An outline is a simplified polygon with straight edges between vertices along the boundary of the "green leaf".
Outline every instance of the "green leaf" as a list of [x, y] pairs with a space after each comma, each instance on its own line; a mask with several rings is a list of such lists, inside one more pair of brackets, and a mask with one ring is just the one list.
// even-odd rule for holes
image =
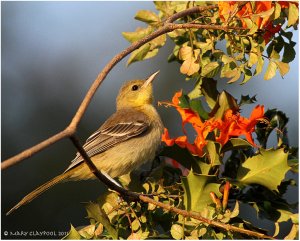
[[263, 69], [264, 61], [263, 57], [259, 57], [258, 60], [255, 71], [254, 75], [257, 75], [261, 73]]
[[239, 203], [237, 199], [236, 202], [235, 206], [230, 215], [230, 218], [233, 218], [238, 216], [239, 212]]
[[279, 54], [275, 49], [276, 46], [274, 46], [274, 48], [271, 53], [270, 58], [277, 60], [281, 59], [280, 58], [280, 55]]
[[241, 72], [239, 68], [236, 68], [232, 70], [227, 72], [225, 75], [227, 76], [225, 77], [232, 78], [228, 81], [226, 82], [228, 83], [233, 83], [237, 81], [237, 79], [238, 81], [241, 75]]
[[280, 33], [290, 41], [291, 41], [292, 37], [293, 37], [293, 33], [291, 32], [286, 32], [282, 30], [284, 29], [281, 29]]
[[299, 231], [299, 225], [293, 224], [292, 229], [291, 227], [290, 233], [283, 239], [287, 240], [291, 240], [296, 239], [297, 236]]
[[278, 192], [278, 187], [284, 178], [286, 173], [290, 168], [287, 164], [287, 158], [288, 154], [282, 149], [274, 150], [273, 149], [269, 150], [260, 149], [260, 153], [252, 157], [247, 159], [239, 168], [237, 174], [237, 178], [241, 183], [248, 184], [259, 184], [266, 187], [271, 190], [277, 190]]
[[281, 7], [279, 3], [275, 2], [274, 18], [274, 20], [280, 17], [281, 13]]
[[197, 48], [201, 50], [201, 54], [203, 55], [204, 54], [209, 50], [212, 50], [213, 48], [213, 43], [211, 39], [206, 39], [206, 42], [195, 42], [194, 44]]
[[152, 11], [146, 10], [142, 10], [138, 11], [135, 17], [136, 21], [137, 20], [151, 24], [157, 24], [160, 20], [158, 16], [154, 13]]
[[186, 168], [190, 170], [192, 167], [194, 171], [198, 173], [201, 173], [201, 171], [197, 163], [197, 161], [190, 153], [187, 149], [182, 148], [178, 147], [180, 146], [175, 145], [168, 147], [169, 146], [165, 146], [160, 154], [160, 156], [165, 156], [171, 158], [175, 160], [179, 163]]
[[201, 75], [203, 76], [210, 77], [214, 77], [212, 76], [208, 76], [208, 75], [219, 67], [219, 63], [217, 62], [212, 62], [202, 67], [202, 70]]
[[189, 92], [188, 96], [190, 99], [191, 100], [198, 98], [203, 95], [201, 89], [202, 79], [200, 76], [197, 80], [193, 90]]
[[165, 1], [154, 1], [154, 2], [156, 9], [162, 12], [168, 16], [172, 15], [174, 12], [174, 11], [171, 7], [171, 2]]
[[151, 33], [152, 31], [153, 33], [153, 28], [149, 26], [146, 28], [139, 28], [134, 32], [122, 32], [123, 37], [127, 40], [132, 43], [137, 41], [145, 37]]
[[164, 35], [161, 35], [157, 37], [148, 43], [152, 44], [151, 45], [151, 50], [155, 48], [161, 47], [164, 46], [164, 45], [166, 41], [166, 34], [162, 34]]
[[280, 217], [275, 221], [279, 223], [281, 222], [285, 222], [289, 220], [293, 217], [293, 213], [289, 211], [282, 209], [277, 209], [276, 211], [280, 213]]
[[159, 51], [159, 50], [160, 49], [156, 48], [152, 50], [151, 50], [148, 52], [147, 53], [143, 59], [144, 60], [151, 58], [157, 55]]
[[279, 70], [280, 74], [282, 77], [286, 74], [288, 73], [290, 68], [288, 63], [286, 63], [279, 61], [277, 61], [275, 62]]
[[202, 93], [204, 96], [208, 105], [211, 109], [215, 106], [219, 93], [217, 89], [217, 83], [214, 79], [210, 78], [203, 78], [202, 80], [201, 89]]
[[222, 195], [219, 191], [220, 184], [216, 183], [216, 176], [211, 175], [204, 175], [196, 174], [191, 171], [190, 171], [188, 176], [186, 177], [182, 177], [182, 185], [184, 189], [184, 203], [186, 210], [201, 211], [205, 208], [210, 204], [212, 203], [212, 201], [210, 197], [210, 192], [214, 192], [219, 198]]
[[83, 239], [76, 229], [72, 226], [74, 225], [71, 225], [71, 228], [69, 232], [63, 239], [70, 240], [78, 240]]
[[206, 147], [209, 155], [210, 163], [211, 166], [221, 165], [220, 154], [221, 145], [219, 143], [208, 140], [207, 143]]
[[183, 239], [184, 235], [184, 231], [182, 225], [177, 224], [173, 224], [170, 231], [173, 238], [177, 240]]
[[297, 159], [290, 159], [288, 160], [288, 164], [291, 168], [291, 172], [292, 171], [296, 173], [300, 172], [299, 171], [299, 160]]
[[209, 115], [218, 118], [222, 119], [222, 118], [224, 114], [228, 109], [233, 109], [231, 110], [235, 111], [239, 110], [239, 106], [238, 106], [236, 101], [234, 97], [227, 92], [226, 91], [222, 91], [220, 95], [219, 94], [218, 99], [216, 104], [212, 110]]
[[288, 27], [294, 24], [298, 21], [299, 15], [299, 11], [296, 5], [292, 3], [289, 3], [288, 21]]
[[280, 53], [282, 49], [284, 46], [285, 42], [282, 36], [280, 35], [274, 39], [273, 42], [275, 43], [274, 48], [274, 50], [278, 53]]
[[128, 66], [133, 63], [139, 61], [143, 60], [149, 51], [151, 46], [150, 43], [146, 43], [148, 44], [145, 44], [136, 50], [133, 51], [127, 62], [127, 66]]
[[88, 218], [89, 218], [93, 219], [102, 224], [111, 236], [114, 239], [118, 239], [118, 233], [110, 223], [109, 219], [108, 218], [104, 212], [100, 209], [99, 205], [95, 203], [90, 202], [86, 204], [86, 210], [88, 214]]
[[262, 147], [266, 148], [267, 141], [269, 136], [273, 130], [276, 130], [276, 132], [278, 139], [283, 139], [284, 143], [288, 144], [285, 128], [287, 123], [288, 123], [288, 119], [285, 114], [281, 111], [274, 109], [270, 109], [272, 110], [267, 110], [264, 115], [269, 122], [270, 123], [266, 123], [262, 122], [258, 123], [256, 127], [256, 131], [257, 139], [262, 146]]
[[235, 59], [224, 54], [221, 59], [221, 61], [225, 64], [231, 63], [232, 62], [236, 62]]
[[190, 105], [191, 109], [197, 113], [198, 113], [198, 114], [203, 120], [207, 120], [209, 117], [207, 111], [203, 108], [202, 103], [200, 99], [195, 99], [190, 101]]
[[244, 77], [242, 82], [241, 83], [241, 84], [245, 84], [246, 83], [252, 78], [252, 74], [251, 70], [250, 70], [246, 68], [244, 68]]
[[294, 49], [294, 46], [292, 44], [284, 43], [284, 50], [283, 55], [282, 62], [288, 63], [293, 61], [295, 59], [296, 53]]
[[270, 61], [265, 74], [264, 77], [265, 80], [268, 80], [272, 78], [276, 75], [277, 65], [274, 61]]
[[179, 100], [179, 106], [182, 108], [190, 108], [189, 97], [187, 95], [183, 94], [182, 96], [178, 98]]
[[243, 139], [239, 138], [232, 138], [222, 147], [221, 152], [221, 153], [237, 149], [242, 149], [252, 147], [252, 145], [247, 141]]
[[275, 237], [279, 234], [280, 230], [280, 227], [278, 222], [276, 222], [274, 223], [275, 227], [275, 230], [273, 236], [274, 237]]
[[258, 62], [258, 55], [255, 53], [251, 52], [249, 55], [248, 66], [251, 67]]
[[137, 231], [140, 227], [140, 223], [138, 219], [136, 219], [131, 223], [131, 227], [133, 231]]
[[255, 95], [251, 97], [248, 95], [244, 96], [243, 94], [241, 97], [241, 99], [238, 105], [241, 107], [243, 105], [248, 104], [252, 104], [256, 102], [257, 101], [256, 99], [256, 95]]
[[127, 238], [127, 240], [142, 240], [147, 239], [148, 235], [149, 237], [149, 233], [148, 231], [144, 232], [139, 231], [139, 232], [134, 233], [134, 232], [130, 234]]
[[252, 35], [257, 32], [258, 28], [258, 27], [251, 19], [247, 18], [243, 18], [243, 20], [246, 24], [248, 29], [249, 29], [249, 32], [247, 33], [248, 35]]

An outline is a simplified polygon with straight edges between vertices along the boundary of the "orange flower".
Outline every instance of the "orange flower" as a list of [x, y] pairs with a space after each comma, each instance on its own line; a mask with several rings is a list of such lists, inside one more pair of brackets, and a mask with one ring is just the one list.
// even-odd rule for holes
[[[275, 33], [279, 32], [282, 26], [280, 25], [273, 26], [273, 21], [270, 21], [270, 16], [262, 17], [258, 15], [271, 9], [276, 5], [271, 1], [256, 1], [252, 3], [249, 2], [244, 5], [236, 14], [237, 17], [239, 17], [243, 27], [247, 29], [247, 25], [243, 18], [248, 18], [252, 20], [258, 27], [258, 29], [264, 30], [265, 32], [263, 36], [266, 44], [268, 43]], [[234, 11], [236, 9], [238, 1], [230, 1], [228, 2], [218, 2], [219, 11], [219, 15], [222, 21], [225, 21], [226, 17], [228, 18]], [[278, 1], [282, 9], [283, 8], [289, 8], [289, 1]], [[291, 2], [298, 7], [299, 3], [297, 2]]]
[[244, 135], [249, 143], [250, 143], [254, 146], [256, 146], [256, 144], [255, 144], [252, 136], [252, 132], [254, 132], [255, 125], [264, 118], [264, 106], [257, 105], [253, 110], [251, 114], [249, 119], [243, 117], [238, 113], [233, 115], [232, 110], [227, 110], [224, 116], [224, 120], [218, 129], [220, 130], [220, 135], [216, 138], [216, 142], [217, 141], [223, 145], [231, 138], [229, 137], [236, 137], [242, 135]]
[[187, 137], [188, 136], [180, 136], [176, 138], [170, 138], [169, 135], [168, 131], [165, 127], [162, 137], [162, 141], [166, 143], [167, 146], [172, 146], [175, 144], [177, 144], [179, 147], [188, 149], [193, 155], [196, 155], [201, 156], [202, 154], [202, 148], [201, 150], [197, 148], [197, 146], [188, 142]]
[[[250, 2], [249, 2], [244, 5], [236, 14], [237, 17], [241, 18], [242, 25], [242, 26], [246, 28], [247, 27], [246, 23], [242, 18], [249, 18], [253, 17], [254, 14], [258, 14], [269, 10], [275, 5], [270, 1], [255, 1], [253, 6]], [[237, 6], [235, 4], [239, 3], [236, 1], [231, 1], [229, 2], [218, 2], [219, 11], [219, 15], [222, 20], [225, 21], [225, 17], [223, 17], [227, 15], [230, 16], [231, 13], [233, 13]], [[263, 18], [259, 16], [256, 16], [254, 21], [260, 30], [261, 29], [269, 23], [269, 17], [265, 17]], [[254, 6], [253, 8], [251, 7]]]
[[164, 132], [162, 136], [162, 141], [166, 143], [167, 146], [171, 146], [177, 144], [179, 147], [188, 149], [193, 155], [202, 156], [203, 154], [203, 149], [207, 143], [206, 139], [209, 133], [218, 130], [215, 139], [218, 142], [222, 145], [226, 144], [228, 140], [232, 137], [237, 137], [243, 135], [245, 136], [248, 142], [255, 146], [256, 146], [253, 139], [252, 134], [254, 131], [255, 125], [264, 118], [264, 107], [259, 105], [255, 107], [250, 116], [249, 119], [243, 117], [238, 113], [230, 109], [225, 112], [223, 118], [219, 119], [211, 118], [203, 122], [201, 120], [197, 113], [190, 109], [184, 109], [179, 106], [180, 100], [178, 98], [182, 96], [182, 92], [177, 92], [174, 96], [170, 105], [174, 106], [180, 114], [182, 118], [182, 122], [183, 128], [186, 123], [191, 123], [197, 135], [193, 143], [189, 143], [186, 135], [175, 138], [170, 138], [168, 130], [165, 128]]

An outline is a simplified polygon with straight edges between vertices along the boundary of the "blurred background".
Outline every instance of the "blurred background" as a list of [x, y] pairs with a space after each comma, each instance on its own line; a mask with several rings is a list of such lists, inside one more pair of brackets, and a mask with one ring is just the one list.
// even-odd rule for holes
[[[1, 92], [2, 121], [1, 158], [4, 160], [64, 129], [70, 121], [91, 84], [97, 75], [111, 58], [130, 44], [121, 35], [121, 31], [133, 31], [144, 24], [133, 19], [135, 14], [140, 9], [155, 10], [153, 2], [1, 2], [2, 75]], [[70, 222], [75, 227], [88, 224], [83, 203], [97, 198], [106, 188], [97, 181], [90, 181], [60, 184], [6, 218], [5, 213], [25, 195], [38, 186], [64, 171], [74, 157], [75, 150], [68, 138], [55, 144], [25, 161], [2, 172], [1, 178], [2, 238], [58, 238], [70, 229]], [[160, 73], [154, 84], [155, 96], [156, 100], [170, 100], [175, 92], [182, 88], [187, 92], [193, 89], [193, 83], [185, 81], [184, 77], [179, 71], [179, 63], [167, 63], [167, 56], [171, 53], [173, 46], [169, 40], [155, 58], [133, 64], [127, 68], [126, 63], [127, 58], [120, 63], [111, 71], [93, 99], [79, 126], [78, 134], [83, 142], [115, 110], [115, 98], [123, 81], [138, 78], [143, 79], [160, 68]], [[244, 85], [235, 84], [227, 85], [225, 78], [218, 81], [219, 90], [225, 89], [238, 99], [242, 95], [257, 95], [258, 104], [263, 104], [268, 108], [277, 108], [285, 112], [290, 119], [288, 128], [291, 145], [298, 146], [298, 99], [299, 59], [297, 51], [297, 59], [291, 64], [290, 72], [282, 79], [277, 72], [276, 78], [265, 82], [262, 75], [254, 78]], [[172, 108], [157, 107], [165, 124], [174, 136], [181, 134], [179, 115]], [[261, 227], [272, 228], [269, 223], [263, 220], [257, 220], [254, 210], [245, 210], [242, 215], [257, 222]], [[42, 236], [14, 235], [16, 231], [39, 231], [56, 232], [51, 235]], [[288, 190], [287, 196], [290, 202], [298, 202], [298, 187]], [[248, 116], [253, 106], [243, 109], [243, 115]], [[298, 43], [298, 32], [294, 32], [294, 41]]]

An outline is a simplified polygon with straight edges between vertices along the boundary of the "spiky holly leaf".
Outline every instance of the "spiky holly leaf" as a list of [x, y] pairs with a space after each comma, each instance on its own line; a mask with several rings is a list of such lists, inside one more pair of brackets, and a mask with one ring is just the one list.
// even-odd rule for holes
[[96, 222], [100, 222], [105, 228], [113, 239], [118, 239], [118, 233], [111, 224], [108, 218], [104, 212], [102, 210], [99, 205], [95, 203], [90, 202], [85, 205], [88, 216], [88, 218], [95, 220]]
[[73, 226], [72, 224], [71, 227], [71, 228], [69, 232], [63, 239], [70, 240], [76, 240], [83, 239], [83, 237], [81, 237], [81, 236], [78, 232]]
[[215, 182], [216, 176], [212, 175], [204, 175], [196, 174], [191, 171], [187, 177], [182, 177], [182, 185], [184, 189], [184, 204], [186, 209], [189, 210], [197, 211], [201, 211], [208, 206], [208, 205], [212, 203], [212, 201], [210, 197], [210, 192], [214, 192], [217, 196], [221, 197], [221, 193], [219, 191], [220, 184], [219, 184]]
[[278, 187], [284, 178], [286, 173], [290, 168], [287, 163], [288, 153], [285, 153], [283, 149], [276, 150], [272, 149], [268, 150], [261, 149], [258, 155], [252, 157], [247, 159], [239, 168], [237, 174], [237, 180], [244, 184], [259, 184], [266, 187], [271, 190], [275, 190], [278, 191]]
[[255, 95], [251, 97], [248, 95], [241, 95], [241, 97], [240, 101], [238, 105], [241, 106], [247, 104], [252, 104], [256, 102], [257, 101], [256, 99], [256, 95]]

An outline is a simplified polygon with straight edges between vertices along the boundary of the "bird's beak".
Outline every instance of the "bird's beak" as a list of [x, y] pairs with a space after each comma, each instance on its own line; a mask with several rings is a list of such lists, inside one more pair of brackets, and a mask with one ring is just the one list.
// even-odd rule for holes
[[146, 87], [150, 84], [151, 84], [154, 79], [155, 79], [156, 75], [159, 75], [157, 74], [161, 71], [158, 70], [158, 71], [154, 73], [146, 79], [146, 80], [142, 86], [142, 88]]

